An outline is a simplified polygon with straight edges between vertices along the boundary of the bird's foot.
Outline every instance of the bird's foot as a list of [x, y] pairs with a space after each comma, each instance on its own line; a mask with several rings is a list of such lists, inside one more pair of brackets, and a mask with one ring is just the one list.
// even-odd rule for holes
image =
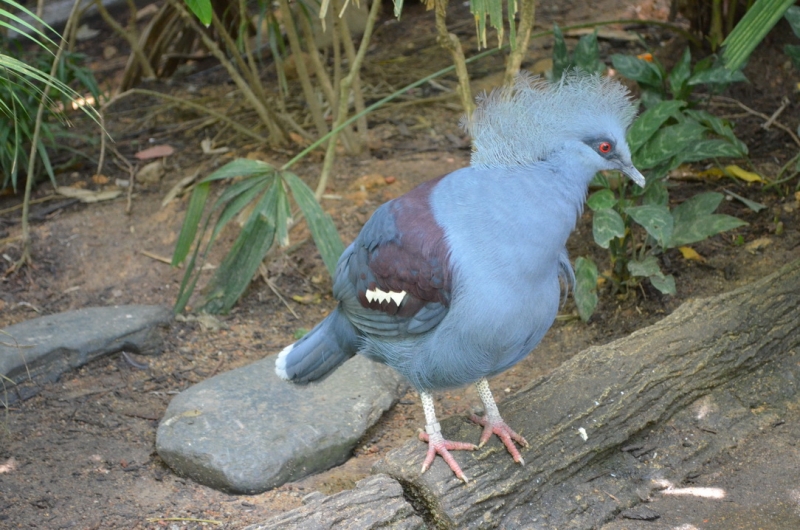
[[456, 476], [467, 485], [469, 479], [465, 476], [460, 467], [449, 451], [460, 450], [467, 450], [471, 451], [479, 449], [478, 447], [470, 443], [449, 441], [443, 438], [441, 432], [434, 432], [430, 434], [426, 432], [420, 431], [419, 436], [420, 440], [428, 443], [428, 451], [422, 466], [421, 473], [423, 473], [429, 469], [438, 453], [449, 466]]
[[483, 447], [493, 434], [497, 435], [501, 440], [511, 455], [514, 461], [524, 466], [524, 460], [516, 446], [515, 442], [524, 447], [528, 447], [529, 445], [526, 439], [511, 429], [501, 418], [497, 419], [491, 418], [489, 416], [481, 417], [473, 414], [470, 419], [474, 422], [484, 427], [478, 447]]

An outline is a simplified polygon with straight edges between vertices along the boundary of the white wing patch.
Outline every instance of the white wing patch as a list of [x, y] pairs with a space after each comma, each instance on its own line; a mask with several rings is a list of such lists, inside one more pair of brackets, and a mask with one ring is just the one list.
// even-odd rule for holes
[[387, 292], [377, 288], [373, 290], [368, 289], [366, 292], [366, 298], [368, 302], [378, 301], [380, 303], [391, 301], [394, 301], [397, 306], [399, 306], [407, 294], [405, 291], [395, 292], [391, 291]]

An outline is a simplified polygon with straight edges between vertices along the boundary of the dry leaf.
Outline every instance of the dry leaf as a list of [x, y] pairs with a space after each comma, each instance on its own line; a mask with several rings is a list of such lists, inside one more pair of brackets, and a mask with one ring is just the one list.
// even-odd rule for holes
[[204, 154], [209, 155], [217, 154], [221, 154], [225, 153], [229, 151], [229, 147], [224, 147], [214, 148], [211, 139], [205, 139], [201, 141], [201, 148]]
[[145, 160], [164, 157], [172, 155], [174, 153], [174, 149], [169, 145], [163, 144], [161, 145], [157, 145], [144, 150], [138, 152], [134, 155], [137, 159], [141, 160]]
[[292, 300], [298, 303], [303, 304], [317, 304], [321, 303], [321, 295], [318, 293], [311, 294], [307, 294], [302, 296], [297, 295], [292, 296]]
[[14, 471], [17, 467], [17, 463], [14, 457], [9, 457], [4, 464], [0, 464], [0, 474], [9, 473]]
[[725, 167], [725, 171], [730, 175], [745, 181], [749, 183], [756, 182], [766, 182], [760, 175], [748, 171], [736, 165], [729, 165]]
[[706, 178], [708, 177], [719, 178], [725, 175], [725, 172], [721, 169], [717, 167], [713, 167], [711, 168], [697, 173], [697, 176]]
[[684, 259], [689, 260], [697, 261], [703, 263], [707, 260], [703, 257], [692, 248], [687, 246], [682, 246], [677, 248], [681, 253]]
[[96, 174], [91, 177], [91, 179], [95, 184], [102, 185], [106, 184], [109, 182], [109, 178], [107, 176], [100, 174]]
[[752, 254], [754, 254], [772, 244], [772, 240], [769, 238], [759, 238], [747, 244], [744, 248]]
[[70, 187], [61, 186], [56, 188], [56, 192], [60, 195], [71, 198], [75, 198], [85, 203], [92, 203], [114, 199], [122, 194], [121, 190], [96, 191], [81, 189]]

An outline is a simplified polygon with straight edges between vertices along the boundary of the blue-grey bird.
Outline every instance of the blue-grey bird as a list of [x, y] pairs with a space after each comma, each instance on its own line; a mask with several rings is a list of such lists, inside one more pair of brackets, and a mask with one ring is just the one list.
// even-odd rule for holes
[[356, 353], [393, 367], [410, 381], [420, 394], [427, 423], [419, 437], [429, 445], [422, 472], [428, 469], [439, 453], [461, 481], [468, 481], [449, 450], [478, 449], [474, 444], [444, 440], [436, 417], [431, 392], [475, 383], [486, 412], [483, 418], [471, 418], [484, 427], [480, 447], [494, 434], [499, 436], [516, 462], [525, 464], [514, 442], [527, 447], [527, 441], [503, 422], [486, 380], [512, 367], [530, 353], [553, 323], [562, 297], [562, 282], [568, 285], [574, 279], [565, 244], [583, 208], [590, 180], [600, 170], [619, 170], [641, 187], [645, 179], [633, 165], [625, 134], [636, 112], [626, 88], [607, 78], [572, 71], [555, 83], [520, 75], [513, 86], [501, 88], [478, 100], [477, 110], [463, 124], [473, 139], [471, 165], [423, 184], [378, 208], [339, 260], [332, 289], [339, 306], [302, 339], [282, 350], [276, 362], [276, 374], [289, 381], [306, 382], [321, 378]]

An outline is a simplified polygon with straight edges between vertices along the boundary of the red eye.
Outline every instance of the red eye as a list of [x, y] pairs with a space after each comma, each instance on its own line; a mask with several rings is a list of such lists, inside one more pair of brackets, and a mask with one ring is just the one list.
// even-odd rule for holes
[[602, 142], [598, 145], [598, 149], [601, 153], [606, 154], [610, 153], [612, 149], [612, 147], [611, 143], [607, 142]]

